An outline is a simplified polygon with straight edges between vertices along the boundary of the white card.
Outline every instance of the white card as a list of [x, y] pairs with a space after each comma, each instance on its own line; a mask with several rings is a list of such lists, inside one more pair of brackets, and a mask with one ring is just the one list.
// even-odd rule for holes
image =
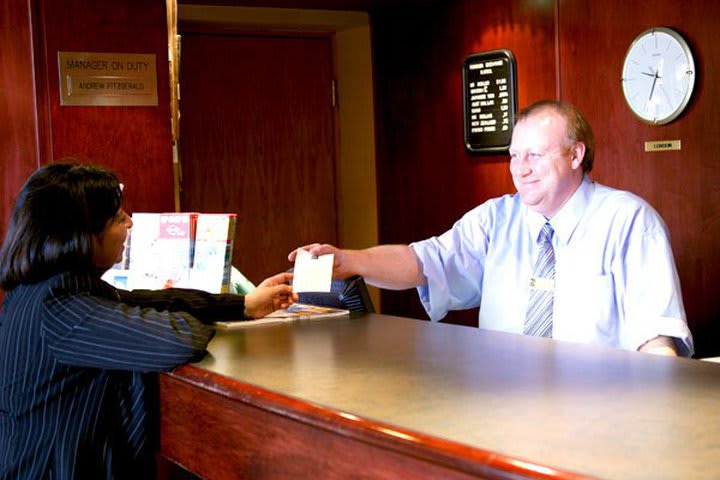
[[296, 258], [294, 267], [293, 288], [294, 292], [330, 292], [331, 288], [332, 274], [334, 258], [334, 254], [327, 254], [316, 257], [304, 250], [299, 250]]

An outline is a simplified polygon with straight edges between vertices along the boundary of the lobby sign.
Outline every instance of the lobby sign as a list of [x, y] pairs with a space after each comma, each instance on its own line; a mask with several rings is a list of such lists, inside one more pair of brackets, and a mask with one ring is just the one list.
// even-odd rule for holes
[[60, 82], [60, 106], [158, 106], [156, 60], [156, 54], [89, 53], [91, 52], [58, 52], [58, 59]]
[[514, 55], [508, 50], [498, 50], [488, 52], [472, 54], [465, 59], [463, 67], [463, 107], [464, 143], [467, 151], [471, 153], [483, 153], [494, 154], [507, 152], [510, 143], [517, 105], [516, 69]]

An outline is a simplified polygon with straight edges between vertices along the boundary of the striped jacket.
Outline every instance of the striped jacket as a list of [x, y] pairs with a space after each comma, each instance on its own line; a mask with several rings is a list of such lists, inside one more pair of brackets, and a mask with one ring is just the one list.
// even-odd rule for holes
[[202, 357], [214, 330], [201, 322], [242, 317], [244, 297], [234, 295], [214, 295], [194, 290], [126, 291], [116, 290], [93, 273], [72, 272], [56, 276], [37, 284], [18, 286], [5, 294], [0, 315], [0, 479], [56, 479], [151, 478], [154, 473], [154, 456], [157, 446], [157, 373]]

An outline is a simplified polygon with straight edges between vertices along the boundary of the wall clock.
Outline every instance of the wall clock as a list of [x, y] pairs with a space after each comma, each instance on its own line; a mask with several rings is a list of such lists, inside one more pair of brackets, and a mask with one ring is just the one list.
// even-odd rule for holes
[[643, 32], [631, 43], [624, 60], [622, 74], [622, 85], [624, 97], [630, 109], [638, 118], [647, 123], [659, 125], [668, 123], [680, 115], [687, 106], [691, 97], [696, 78], [695, 65], [691, 50], [682, 36], [670, 28], [656, 27]]

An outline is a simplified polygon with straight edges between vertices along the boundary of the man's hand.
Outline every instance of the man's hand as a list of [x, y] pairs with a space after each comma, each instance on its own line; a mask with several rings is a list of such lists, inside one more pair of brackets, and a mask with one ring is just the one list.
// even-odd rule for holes
[[276, 310], [286, 308], [297, 300], [298, 296], [292, 291], [292, 287], [288, 283], [292, 278], [292, 273], [285, 272], [275, 275], [264, 280], [260, 283], [256, 289], [245, 295], [245, 311], [246, 315], [252, 318], [259, 318], [269, 314]]
[[658, 336], [643, 344], [637, 350], [641, 352], [669, 356], [677, 356], [677, 351], [673, 340], [671, 337], [663, 336]]
[[347, 261], [347, 252], [332, 245], [326, 244], [315, 243], [304, 246], [292, 251], [288, 256], [288, 259], [291, 263], [295, 261], [297, 255], [297, 251], [301, 249], [307, 251], [313, 255], [318, 256], [328, 254], [334, 254], [333, 273], [333, 278], [345, 279], [358, 273], [350, 266], [350, 262]]
[[[314, 255], [334, 254], [333, 277], [344, 279], [354, 275], [363, 276], [366, 282], [377, 287], [395, 290], [409, 289], [424, 284], [426, 280], [421, 270], [418, 259], [413, 250], [407, 245], [382, 245], [359, 250], [351, 249], [340, 249], [332, 245], [316, 243], [300, 247]], [[297, 249], [288, 255], [288, 259], [292, 262], [296, 259]]]

